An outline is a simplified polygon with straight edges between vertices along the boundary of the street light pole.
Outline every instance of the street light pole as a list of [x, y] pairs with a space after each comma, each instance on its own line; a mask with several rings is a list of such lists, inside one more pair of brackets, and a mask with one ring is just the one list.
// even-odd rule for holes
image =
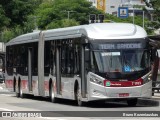
[[144, 9], [143, 11], [143, 29], [144, 27]]
[[70, 18], [70, 13], [76, 12], [74, 11], [65, 11], [67, 10], [63, 11], [68, 13], [68, 21]]
[[37, 16], [34, 16], [34, 22], [35, 30], [38, 30], [37, 23]]
[[133, 8], [133, 25], [134, 23], [134, 6]]

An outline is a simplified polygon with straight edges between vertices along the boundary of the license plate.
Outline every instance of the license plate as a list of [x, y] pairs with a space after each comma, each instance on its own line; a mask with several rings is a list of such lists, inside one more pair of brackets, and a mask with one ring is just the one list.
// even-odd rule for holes
[[119, 93], [119, 97], [128, 97], [129, 95], [129, 93]]

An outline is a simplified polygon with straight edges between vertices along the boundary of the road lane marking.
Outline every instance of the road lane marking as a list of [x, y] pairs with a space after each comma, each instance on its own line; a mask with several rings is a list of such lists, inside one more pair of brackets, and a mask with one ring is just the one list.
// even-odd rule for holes
[[0, 95], [7, 96], [13, 96], [13, 94], [0, 94]]
[[0, 110], [9, 111], [15, 111], [13, 110], [4, 108], [0, 108]]
[[39, 117], [42, 119], [55, 120], [68, 120], [66, 119], [56, 118], [52, 117]]

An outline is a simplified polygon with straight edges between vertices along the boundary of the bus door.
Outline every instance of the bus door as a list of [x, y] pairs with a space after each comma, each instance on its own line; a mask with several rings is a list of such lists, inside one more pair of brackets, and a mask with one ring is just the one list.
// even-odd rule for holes
[[62, 49], [58, 46], [56, 49], [56, 82], [57, 94], [59, 94], [60, 96], [61, 92], [61, 68], [60, 70], [61, 66], [60, 61], [61, 54], [60, 56], [61, 50]]
[[32, 91], [32, 50], [33, 52], [32, 48], [28, 48], [28, 85], [29, 91]]
[[85, 98], [86, 97], [87, 89], [87, 79], [86, 77], [87, 71], [86, 71], [88, 68], [87, 69], [88, 65], [86, 64], [88, 60], [87, 60], [89, 56], [89, 48], [88, 50], [87, 46], [83, 45], [81, 47], [81, 83], [82, 81], [81, 86], [82, 84], [81, 89], [82, 97]]

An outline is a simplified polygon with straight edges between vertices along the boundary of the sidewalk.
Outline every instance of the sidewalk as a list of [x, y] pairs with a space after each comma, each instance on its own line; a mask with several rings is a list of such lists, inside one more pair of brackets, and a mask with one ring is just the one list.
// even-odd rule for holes
[[154, 93], [154, 96], [151, 97], [154, 99], [159, 99], [160, 101], [160, 93]]

